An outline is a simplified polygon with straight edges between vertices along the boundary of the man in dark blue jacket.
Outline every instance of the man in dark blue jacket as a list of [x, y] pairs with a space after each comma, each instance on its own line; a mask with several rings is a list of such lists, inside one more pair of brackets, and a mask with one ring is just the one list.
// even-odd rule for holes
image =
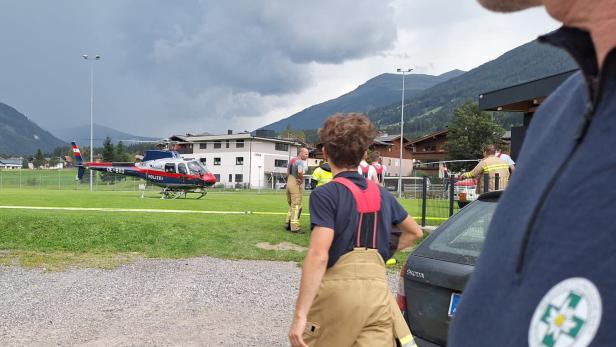
[[616, 147], [616, 0], [479, 0], [486, 8], [502, 11], [512, 11], [543, 4], [552, 16], [565, 24], [560, 30], [542, 37], [541, 41], [567, 50], [582, 69], [561, 85], [544, 103], [534, 117], [521, 152], [516, 170], [494, 216], [485, 245], [474, 273], [466, 289], [450, 330], [449, 346], [616, 346], [616, 302], [613, 297], [616, 288]]

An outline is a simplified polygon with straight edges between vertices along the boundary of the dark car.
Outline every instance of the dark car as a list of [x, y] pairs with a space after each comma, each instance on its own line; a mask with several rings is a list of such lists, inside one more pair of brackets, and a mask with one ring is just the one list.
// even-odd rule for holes
[[401, 271], [398, 293], [398, 303], [419, 347], [446, 346], [448, 327], [455, 315], [456, 309], [464, 288], [473, 270], [485, 240], [486, 234], [501, 192], [497, 191], [483, 194], [439, 227], [411, 253]]

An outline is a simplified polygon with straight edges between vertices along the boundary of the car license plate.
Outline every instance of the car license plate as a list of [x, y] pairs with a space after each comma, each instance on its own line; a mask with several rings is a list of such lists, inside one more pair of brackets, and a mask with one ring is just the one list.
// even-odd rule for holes
[[461, 296], [459, 293], [452, 293], [449, 306], [448, 315], [449, 317], [453, 317], [454, 316], [457, 309], [458, 304], [460, 300]]

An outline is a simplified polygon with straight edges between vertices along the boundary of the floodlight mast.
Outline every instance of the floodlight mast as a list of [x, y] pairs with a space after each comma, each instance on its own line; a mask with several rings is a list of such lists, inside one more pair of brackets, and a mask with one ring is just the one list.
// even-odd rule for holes
[[[81, 56], [86, 60], [90, 61], [90, 162], [93, 162], [93, 150], [94, 152], [93, 143], [93, 115], [94, 93], [94, 67], [92, 62], [96, 60], [97, 61], [101, 59], [101, 55], [95, 55], [94, 58], [90, 58], [87, 54]], [[94, 171], [90, 170], [90, 175], [89, 190], [93, 192], [93, 172]]]
[[401, 198], [402, 196], [402, 167], [403, 159], [404, 137], [403, 129], [404, 119], [404, 110], [405, 88], [405, 74], [410, 73], [413, 69], [409, 68], [405, 69], [397, 68], [397, 72], [402, 72], [402, 86], [401, 109], [400, 134], [400, 153], [399, 162], [398, 193], [398, 197]]

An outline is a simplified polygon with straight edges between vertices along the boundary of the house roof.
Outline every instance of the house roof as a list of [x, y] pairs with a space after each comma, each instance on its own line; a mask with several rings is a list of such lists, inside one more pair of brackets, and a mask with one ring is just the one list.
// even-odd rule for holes
[[[400, 136], [399, 134], [397, 135], [385, 135], [377, 137], [374, 142], [376, 143], [380, 143], [389, 144], [393, 141], [401, 137]], [[410, 141], [405, 136], [404, 141], [406, 142]]]
[[373, 144], [374, 145], [385, 146], [390, 147], [394, 145], [390, 142], [386, 142], [375, 140]]
[[424, 136], [410, 141], [410, 144], [416, 144], [435, 137], [440, 135], [447, 134], [448, 130], [449, 129], [443, 129], [445, 130], [438, 131]]
[[21, 166], [22, 164], [22, 159], [0, 159], [0, 165], [16, 165]]
[[553, 75], [496, 90], [483, 93], [479, 95], [479, 109], [487, 111], [526, 112], [534, 112], [537, 107], [542, 103], [545, 98], [570, 76], [578, 70], [574, 69]]
[[196, 143], [231, 140], [239, 140], [254, 139], [258, 140], [274, 142], [291, 144], [300, 146], [305, 144], [298, 140], [290, 139], [273, 138], [265, 137], [254, 136], [249, 133], [240, 133], [236, 134], [210, 135], [209, 134], [199, 135], [173, 135], [163, 142], [185, 142]]

